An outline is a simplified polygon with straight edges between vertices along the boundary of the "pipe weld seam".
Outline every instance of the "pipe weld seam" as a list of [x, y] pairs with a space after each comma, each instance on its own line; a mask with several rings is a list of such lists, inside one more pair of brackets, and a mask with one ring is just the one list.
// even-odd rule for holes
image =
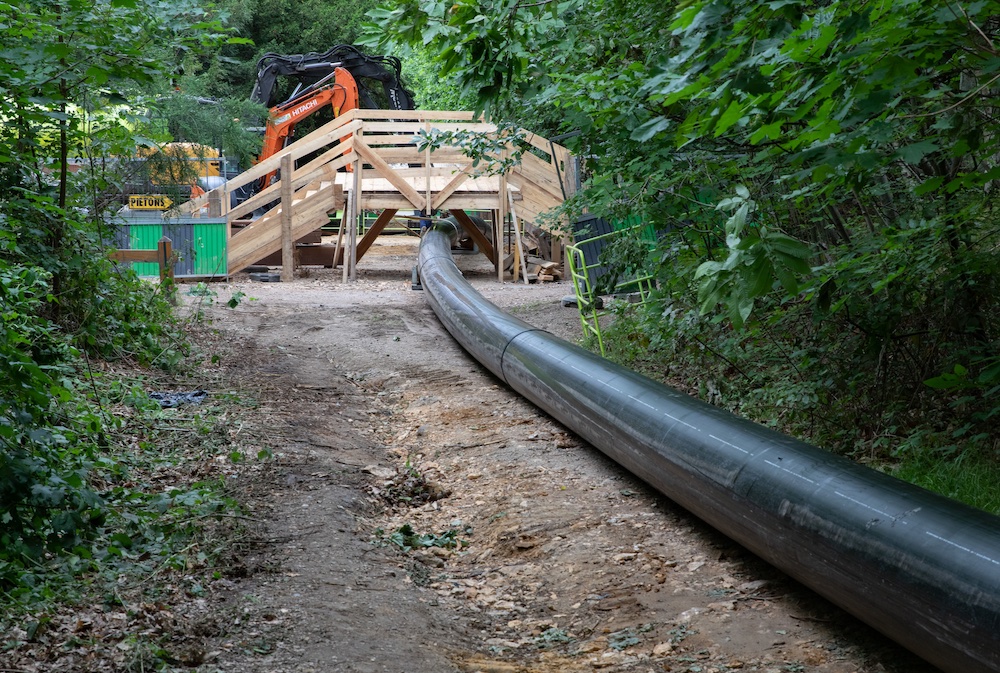
[[[539, 328], [532, 328], [528, 329], [525, 329], [519, 332], [508, 339], [500, 355], [499, 364], [500, 371], [505, 372], [504, 364], [505, 356], [509, 347], [516, 339], [525, 334], [533, 332], [542, 332], [547, 333], [546, 330]], [[505, 373], [504, 373], [503, 378], [504, 382], [509, 384]]]

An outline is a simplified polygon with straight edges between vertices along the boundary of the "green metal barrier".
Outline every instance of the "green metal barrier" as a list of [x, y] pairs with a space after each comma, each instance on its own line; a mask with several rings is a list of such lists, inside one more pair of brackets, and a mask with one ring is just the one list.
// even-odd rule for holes
[[[227, 223], [225, 218], [167, 217], [160, 211], [133, 211], [127, 215], [111, 215], [108, 220], [114, 237], [113, 247], [127, 250], [156, 250], [158, 241], [165, 236], [171, 240], [173, 251], [178, 257], [174, 270], [176, 278], [220, 278], [228, 276], [227, 261]], [[161, 267], [156, 263], [133, 261], [132, 267], [140, 277], [159, 277]]]
[[[594, 248], [593, 243], [606, 243], [616, 238], [626, 235], [639, 235], [645, 244], [652, 250], [656, 243], [646, 235], [650, 225], [640, 224], [585, 239], [566, 247], [566, 254], [584, 336], [596, 338], [602, 357], [606, 353], [599, 319], [609, 312], [603, 307], [601, 297], [596, 295], [595, 278], [601, 274], [594, 272], [606, 265], [598, 259], [587, 259], [583, 246]], [[609, 294], [613, 296], [628, 294], [639, 298], [638, 303], [645, 303], [655, 285], [655, 279], [653, 273], [644, 273], [625, 278], [616, 283]]]

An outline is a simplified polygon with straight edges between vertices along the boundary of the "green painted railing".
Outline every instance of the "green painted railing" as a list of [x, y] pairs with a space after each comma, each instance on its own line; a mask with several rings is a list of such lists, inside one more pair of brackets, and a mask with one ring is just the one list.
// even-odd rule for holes
[[[652, 249], [655, 244], [651, 225], [645, 225], [640, 222], [608, 233], [588, 238], [566, 247], [567, 258], [584, 337], [594, 338], [597, 342], [601, 355], [605, 355], [605, 347], [601, 327], [601, 318], [608, 313], [601, 296], [596, 294], [594, 270], [606, 265], [598, 259], [587, 259], [583, 247], [595, 248], [594, 243], [606, 243], [625, 235], [637, 236]], [[653, 273], [642, 273], [619, 280], [608, 293], [612, 297], [625, 294], [638, 298], [638, 303], [645, 303], [655, 286], [655, 279]]]

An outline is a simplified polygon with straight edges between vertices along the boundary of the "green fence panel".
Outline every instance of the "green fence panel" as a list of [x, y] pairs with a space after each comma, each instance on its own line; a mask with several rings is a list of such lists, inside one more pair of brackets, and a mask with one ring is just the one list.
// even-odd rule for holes
[[194, 257], [193, 262], [193, 276], [221, 276], [227, 274], [227, 250], [226, 225], [224, 221], [202, 224], [192, 224], [193, 233], [192, 240]]
[[[160, 239], [163, 235], [163, 225], [157, 222], [145, 223], [139, 223], [133, 222], [130, 227], [129, 248], [133, 250], [156, 250]], [[159, 267], [158, 263], [140, 262], [134, 262], [133, 267], [138, 276], [159, 277]]]

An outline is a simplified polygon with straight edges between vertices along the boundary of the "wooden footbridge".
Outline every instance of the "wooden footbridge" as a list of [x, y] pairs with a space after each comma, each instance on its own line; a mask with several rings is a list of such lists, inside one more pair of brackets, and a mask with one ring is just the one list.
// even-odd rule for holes
[[[503, 279], [506, 246], [515, 257], [515, 279], [520, 259], [523, 271], [524, 251], [519, 248], [525, 223], [539, 223], [539, 215], [563, 202], [576, 188], [575, 160], [565, 148], [527, 131], [517, 133], [514, 141], [499, 153], [507, 157], [522, 149], [520, 160], [500, 175], [481, 175], [469, 157], [455, 144], [421, 150], [418, 145], [419, 134], [432, 131], [498, 134], [496, 125], [475, 120], [472, 112], [432, 111], [352, 110], [295, 142], [220, 187], [179, 207], [188, 216], [226, 217], [228, 273], [232, 274], [281, 251], [282, 279], [291, 279], [294, 267], [294, 243], [330, 223], [332, 214], [341, 213], [337, 245], [323, 249], [329, 254], [329, 266], [342, 266], [345, 280], [356, 278], [357, 264], [385, 228], [401, 211], [424, 217], [453, 215]], [[231, 193], [278, 169], [280, 179], [237, 206], [230, 207]], [[468, 211], [492, 212], [493, 236], [484, 235], [469, 216]], [[358, 237], [362, 211], [379, 213], [374, 223]], [[554, 261], [559, 261], [560, 245], [552, 245]], [[251, 220], [251, 213], [266, 209], [265, 215]]]

